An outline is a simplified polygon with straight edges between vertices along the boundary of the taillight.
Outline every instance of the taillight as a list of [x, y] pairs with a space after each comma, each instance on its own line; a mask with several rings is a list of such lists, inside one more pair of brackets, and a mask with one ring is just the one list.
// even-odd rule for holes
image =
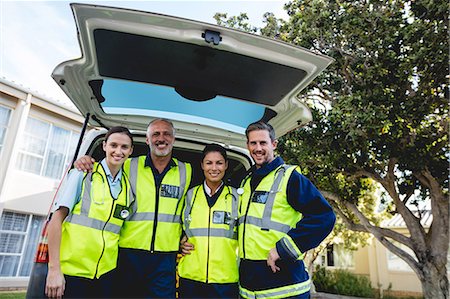
[[47, 263], [49, 262], [48, 251], [48, 243], [47, 232], [47, 228], [49, 221], [48, 219], [47, 219], [42, 230], [37, 249], [35, 260], [36, 263]]

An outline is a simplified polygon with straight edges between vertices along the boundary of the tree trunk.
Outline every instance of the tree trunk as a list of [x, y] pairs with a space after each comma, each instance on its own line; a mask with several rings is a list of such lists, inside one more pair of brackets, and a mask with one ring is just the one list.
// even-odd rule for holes
[[436, 268], [435, 264], [430, 262], [423, 266], [419, 275], [418, 273], [419, 278], [421, 282], [422, 286], [423, 295], [425, 299], [449, 299], [449, 280], [448, 282], [446, 267]]

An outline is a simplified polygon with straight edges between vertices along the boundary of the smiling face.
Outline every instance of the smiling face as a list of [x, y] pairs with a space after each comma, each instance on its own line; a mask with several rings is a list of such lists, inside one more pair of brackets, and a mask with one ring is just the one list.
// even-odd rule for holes
[[220, 152], [214, 151], [206, 154], [201, 164], [201, 167], [203, 170], [206, 182], [208, 186], [215, 185], [219, 184], [222, 180], [228, 167], [228, 163], [225, 159]]
[[173, 146], [175, 139], [173, 127], [168, 123], [164, 121], [156, 121], [149, 126], [147, 134], [146, 143], [150, 146], [151, 154], [157, 157], [166, 157], [171, 155]]
[[247, 147], [255, 163], [257, 168], [260, 168], [263, 164], [268, 163], [274, 160], [274, 151], [277, 145], [277, 140], [271, 140], [268, 130], [255, 130], [249, 132], [248, 135]]
[[106, 155], [106, 162], [111, 171], [119, 169], [125, 161], [131, 154], [133, 150], [132, 142], [131, 138], [127, 135], [123, 133], [114, 133], [108, 136], [107, 141], [103, 141], [103, 149]]

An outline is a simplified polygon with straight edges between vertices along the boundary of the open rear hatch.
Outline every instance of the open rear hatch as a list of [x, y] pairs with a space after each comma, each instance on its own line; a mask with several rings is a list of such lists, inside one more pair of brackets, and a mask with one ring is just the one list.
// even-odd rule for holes
[[108, 127], [121, 124], [132, 129], [145, 130], [151, 118], [164, 117], [172, 120], [177, 130], [177, 137], [211, 140], [241, 147], [245, 146], [244, 130], [249, 123], [260, 120], [268, 121], [275, 129], [277, 137], [310, 121], [312, 116], [309, 110], [299, 99], [299, 93], [324, 69], [332, 62], [332, 58], [278, 41], [231, 29], [195, 21], [139, 11], [83, 4], [72, 4], [82, 54], [81, 58], [65, 62], [56, 67], [52, 76], [73, 102], [83, 115], [90, 113], [93, 117], [89, 124]]

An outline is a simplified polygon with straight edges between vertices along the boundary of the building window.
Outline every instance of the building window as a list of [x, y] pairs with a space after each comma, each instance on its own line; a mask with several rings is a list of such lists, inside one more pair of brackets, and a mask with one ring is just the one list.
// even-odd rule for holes
[[0, 106], [0, 154], [1, 154], [5, 140], [6, 133], [9, 123], [11, 113], [11, 109], [7, 108], [3, 106]]
[[[389, 270], [400, 271], [413, 272], [413, 271], [409, 265], [402, 259], [398, 256], [391, 252], [391, 251], [387, 250], [387, 254], [388, 268]], [[394, 245], [400, 248], [412, 256], [417, 260], [414, 253], [411, 249], [404, 245], [400, 243], [393, 241]]]
[[0, 277], [26, 277], [30, 275], [37, 244], [39, 237], [45, 218], [40, 216], [15, 213], [13, 212], [3, 211], [0, 220]]
[[346, 268], [354, 268], [354, 258], [353, 251], [345, 249], [341, 246], [334, 244], [331, 245], [326, 248], [326, 254], [322, 258], [322, 265], [329, 267]]
[[17, 162], [17, 168], [21, 170], [52, 178], [57, 179], [61, 178], [75, 150], [78, 134], [46, 122], [30, 117], [27, 122], [21, 145], [19, 151]]

